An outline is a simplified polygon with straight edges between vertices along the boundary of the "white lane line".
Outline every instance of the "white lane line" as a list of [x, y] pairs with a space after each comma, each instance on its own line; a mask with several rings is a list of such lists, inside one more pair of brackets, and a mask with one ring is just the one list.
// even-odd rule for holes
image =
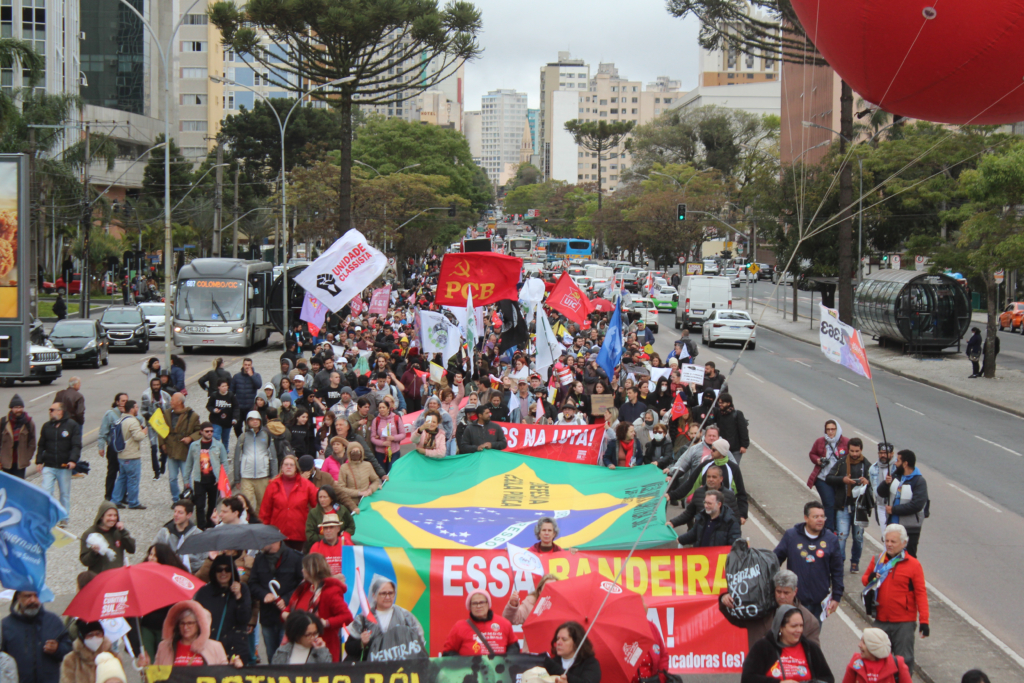
[[765, 346], [762, 344], [761, 343], [761, 348], [770, 352], [771, 353], [776, 353], [776, 351], [775, 350]]
[[977, 435], [975, 435], [975, 438], [1006, 451], [1018, 456], [1019, 457], [1024, 457], [1022, 454], [1006, 447]]
[[856, 635], [858, 639], [862, 637], [863, 633], [846, 613], [842, 607], [836, 609], [835, 615], [839, 617], [851, 630]]
[[793, 362], [797, 363], [805, 367], [810, 368], [812, 366], [799, 360], [793, 360]]
[[[802, 486], [806, 487], [806, 478], [802, 478], [796, 474], [789, 468], [768, 452], [765, 448], [761, 446], [755, 441], [751, 439], [750, 443], [757, 448], [770, 460], [777, 466], [787, 473]], [[818, 497], [817, 493], [814, 489], [810, 489], [811, 494]]]
[[792, 400], [805, 407], [813, 411], [815, 408], [801, 401], [794, 397], [791, 397], [791, 401]]
[[862, 432], [858, 430], [854, 430], [857, 434], [866, 439], [873, 442], [874, 443], [879, 443], [878, 440], [873, 438]]
[[947, 482], [949, 486], [968, 497], [983, 505], [996, 512], [1001, 513], [1002, 510], [990, 504], [979, 497], [959, 487], [952, 483]]
[[43, 399], [51, 395], [56, 393], [56, 390], [54, 390], [35, 398], [30, 400], [30, 402], [35, 402]]
[[897, 402], [893, 402], [896, 403], [894, 404], [909, 411], [915, 413], [919, 415], [924, 416], [924, 413], [909, 407]]
[[749, 373], [745, 373], [747, 376], [763, 384], [765, 381]]
[[836, 377], [838, 380], [846, 383], [857, 388], [860, 386], [852, 382], [841, 377]]
[[105, 374], [121, 368], [115, 367], [111, 367], [107, 369], [96, 373], [95, 374], [96, 376]]

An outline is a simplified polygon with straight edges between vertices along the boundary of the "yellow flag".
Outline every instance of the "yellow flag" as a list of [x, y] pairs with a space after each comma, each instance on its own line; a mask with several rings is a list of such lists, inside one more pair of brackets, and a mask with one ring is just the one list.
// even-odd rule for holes
[[78, 537], [58, 527], [54, 527], [51, 532], [55, 540], [50, 547], [52, 549], [57, 549], [78, 541]]
[[156, 410], [150, 418], [148, 423], [151, 425], [161, 438], [166, 438], [169, 433], [169, 428], [163, 416], [162, 410]]

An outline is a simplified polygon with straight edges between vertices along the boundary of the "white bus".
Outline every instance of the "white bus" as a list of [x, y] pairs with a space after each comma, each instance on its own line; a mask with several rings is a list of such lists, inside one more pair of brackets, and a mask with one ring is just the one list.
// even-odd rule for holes
[[508, 239], [508, 254], [525, 259], [536, 257], [535, 248], [535, 240], [530, 237], [516, 236]]

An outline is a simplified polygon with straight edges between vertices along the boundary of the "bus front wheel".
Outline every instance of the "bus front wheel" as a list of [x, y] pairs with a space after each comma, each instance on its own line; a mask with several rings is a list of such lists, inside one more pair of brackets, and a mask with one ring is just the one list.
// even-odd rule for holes
[[183, 346], [182, 349], [183, 353], [188, 354], [192, 353], [193, 347], [191, 346]]

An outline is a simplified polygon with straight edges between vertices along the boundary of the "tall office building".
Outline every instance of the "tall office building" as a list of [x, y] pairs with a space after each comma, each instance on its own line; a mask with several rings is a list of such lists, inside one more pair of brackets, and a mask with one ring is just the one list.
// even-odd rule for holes
[[[81, 81], [80, 56], [79, 0], [0, 0], [0, 37], [20, 39], [28, 42], [45, 60], [45, 66], [40, 79], [34, 85], [36, 89], [52, 94], [78, 95]], [[17, 68], [0, 68], [0, 87], [9, 94], [30, 85], [28, 74]]]
[[[719, 49], [711, 50], [701, 47], [699, 57], [699, 85], [707, 87], [771, 81], [777, 82], [780, 78], [781, 65], [776, 54], [750, 55], [741, 53], [738, 46], [726, 41]], [[762, 22], [770, 22], [772, 18], [746, 3], [746, 14]]]
[[463, 132], [469, 145], [471, 155], [476, 164], [482, 165], [483, 148], [482, 145], [482, 125], [483, 117], [481, 111], [468, 111], [464, 113], [463, 122]]
[[507, 89], [501, 89], [490, 92], [482, 98], [481, 115], [481, 128], [482, 166], [492, 183], [499, 184], [503, 173], [507, 173], [506, 164], [519, 164], [521, 143], [524, 128], [527, 124], [527, 94]]
[[534, 156], [539, 154], [538, 138], [539, 118], [540, 109], [527, 109], [527, 118], [530, 128], [531, 143]]
[[577, 93], [589, 89], [590, 67], [581, 59], [573, 59], [568, 51], [559, 51], [557, 60], [540, 68], [540, 106], [538, 116], [538, 130], [537, 143], [544, 179], [569, 179], [575, 175], [575, 155], [570, 155], [566, 150], [575, 145], [572, 137], [564, 128], [565, 122], [577, 118]]

